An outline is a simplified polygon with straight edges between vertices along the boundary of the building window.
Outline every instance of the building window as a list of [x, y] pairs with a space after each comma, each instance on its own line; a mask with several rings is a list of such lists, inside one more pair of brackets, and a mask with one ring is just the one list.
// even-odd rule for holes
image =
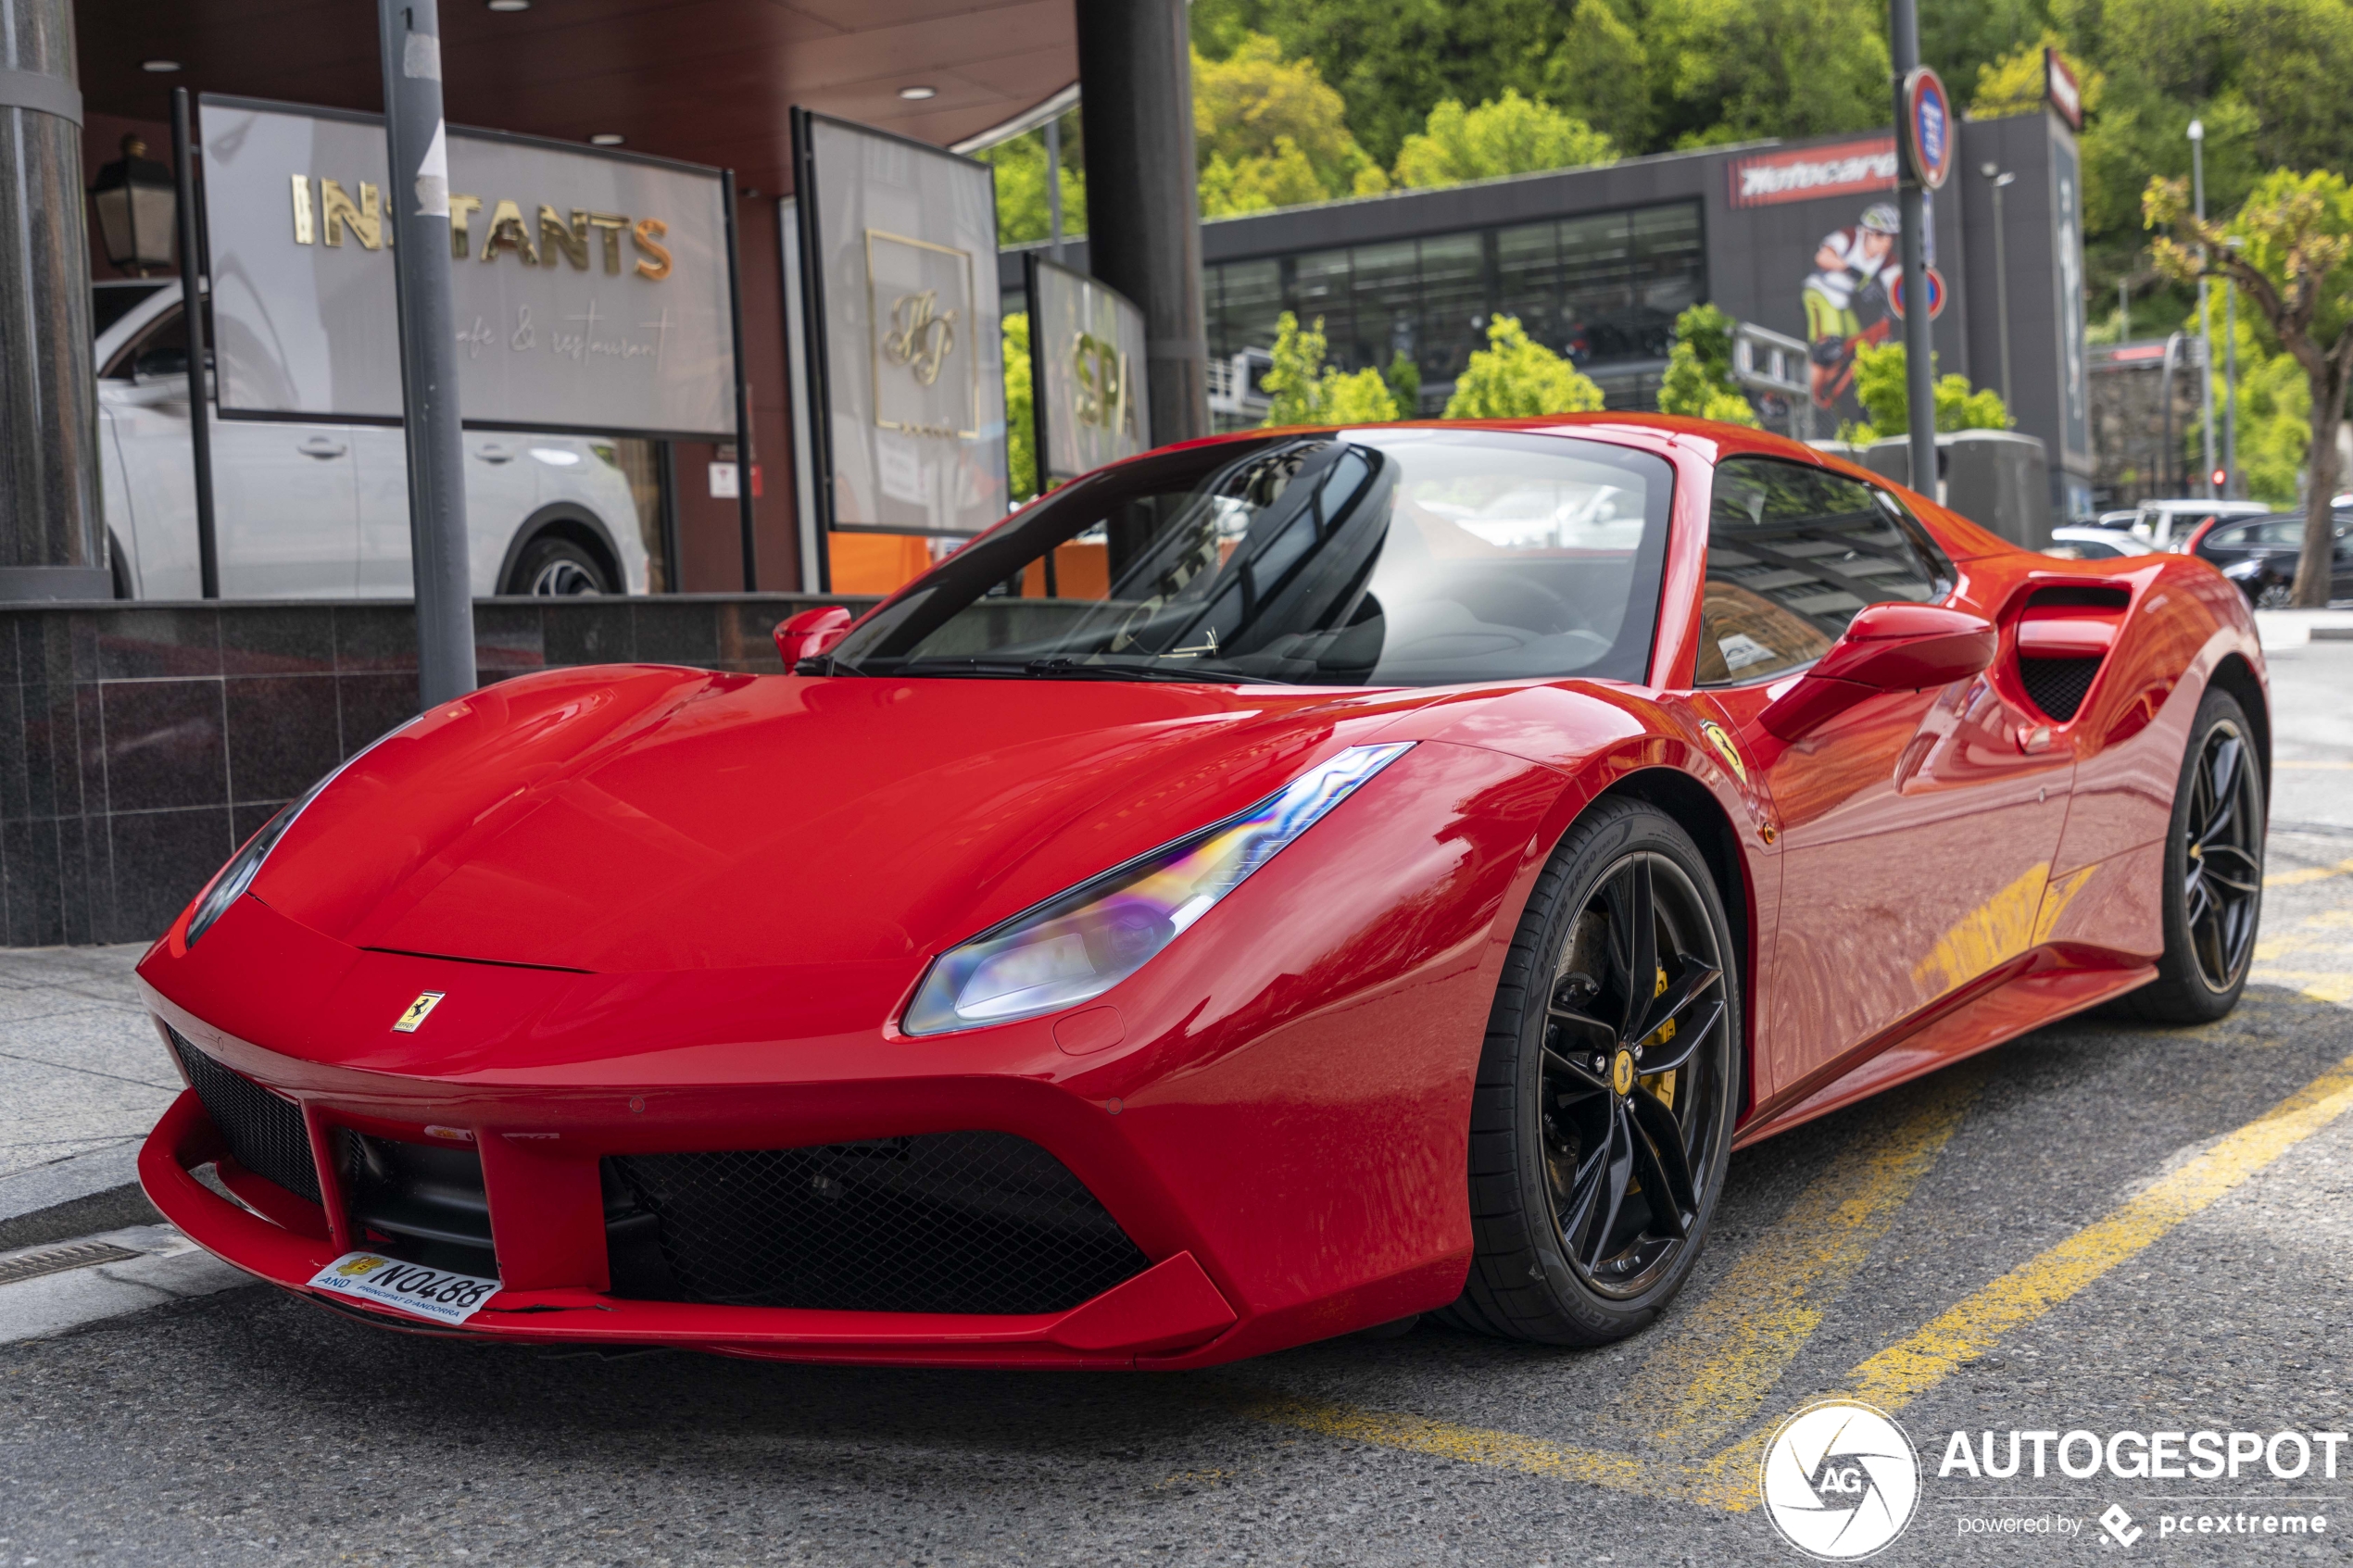
[[1531, 337], [1600, 374], [1613, 395], [1655, 384], [1655, 365], [1668, 354], [1675, 315], [1707, 295], [1699, 204], [1681, 203], [1221, 264], [1205, 268], [1204, 290], [1212, 352], [1221, 357], [1273, 345], [1279, 312], [1290, 308], [1306, 325], [1322, 317], [1331, 362], [1344, 370], [1385, 369], [1400, 352], [1416, 360], [1430, 409], [1441, 405], [1473, 352], [1484, 346], [1489, 320], [1496, 313], [1517, 317]]

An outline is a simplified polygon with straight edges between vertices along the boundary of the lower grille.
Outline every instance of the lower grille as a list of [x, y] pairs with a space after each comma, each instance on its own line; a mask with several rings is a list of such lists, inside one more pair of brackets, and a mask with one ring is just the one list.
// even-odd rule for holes
[[343, 1185], [345, 1208], [356, 1236], [402, 1260], [485, 1277], [497, 1277], [497, 1266], [479, 1150], [470, 1144], [416, 1144], [338, 1128], [334, 1135], [335, 1163]]
[[321, 1202], [321, 1190], [303, 1116], [299, 1108], [210, 1059], [177, 1032], [168, 1030], [170, 1041], [195, 1092], [237, 1162], [254, 1174], [314, 1203]]
[[2061, 722], [2071, 720], [2079, 709], [2103, 660], [2096, 657], [2020, 659], [2021, 680], [2031, 699], [2047, 716]]
[[617, 1157], [603, 1160], [614, 1294], [643, 1298], [822, 1310], [997, 1314], [1066, 1311], [1144, 1270], [1149, 1261], [1079, 1180], [1051, 1153], [1024, 1138], [997, 1132], [958, 1132], [791, 1149]]

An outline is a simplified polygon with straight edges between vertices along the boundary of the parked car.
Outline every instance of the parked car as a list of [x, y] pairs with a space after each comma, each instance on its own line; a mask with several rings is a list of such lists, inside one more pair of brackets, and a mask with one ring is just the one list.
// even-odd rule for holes
[[[2292, 602], [2292, 590], [2301, 554], [2305, 522], [2301, 513], [2271, 515], [2253, 521], [2228, 521], [2202, 531], [2191, 543], [2195, 555], [2212, 562], [2241, 588], [2254, 607], [2262, 608], [2285, 608]], [[2338, 511], [2334, 519], [2331, 599], [2353, 596], [2353, 513]]]
[[[1604, 1344], [1651, 1323], [1692, 1273], [1727, 1185], [1730, 1152], [2101, 1002], [2171, 1024], [2225, 1016], [2247, 982], [2261, 897], [2270, 720], [2252, 613], [2208, 569], [2176, 556], [2069, 563], [2021, 549], [1859, 468], [1757, 430], [1613, 411], [1510, 425], [1252, 431], [1121, 461], [1051, 492], [866, 612], [814, 608], [780, 626], [774, 674], [637, 664], [525, 675], [395, 730], [260, 828], [141, 960], [143, 993], [185, 1084], [141, 1153], [145, 1192], [195, 1244], [295, 1295], [378, 1326], [818, 1361], [1001, 1367], [1192, 1368], [1438, 1312], [1458, 1328], [1554, 1345]], [[780, 790], [822, 779], [816, 809], [780, 809]]]
[[2132, 527], [2148, 537], [2158, 549], [2178, 549], [2182, 539], [2206, 520], [2266, 516], [2271, 509], [2266, 503], [2190, 497], [2149, 500], [2139, 504]]
[[[220, 588], [226, 597], [408, 597], [413, 593], [405, 446], [398, 426], [220, 418], [216, 409], [210, 427]], [[200, 588], [187, 391], [187, 347], [177, 282], [97, 284], [96, 343], [104, 508], [119, 597], [196, 598]], [[634, 497], [612, 443], [584, 436], [469, 430], [463, 437], [472, 582], [475, 595], [646, 592], [648, 569]]]
[[2051, 544], [2044, 553], [2067, 558], [2103, 560], [2158, 553], [2147, 537], [2125, 528], [2076, 526], [2054, 529]]

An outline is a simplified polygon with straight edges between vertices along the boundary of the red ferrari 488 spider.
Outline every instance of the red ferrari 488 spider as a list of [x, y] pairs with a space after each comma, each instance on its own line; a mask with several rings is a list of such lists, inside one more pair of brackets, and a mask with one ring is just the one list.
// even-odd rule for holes
[[1199, 1366], [1437, 1311], [1459, 1326], [1561, 1345], [1610, 1341], [1647, 1323], [1692, 1271], [1737, 1147], [2102, 1001], [2172, 1022], [2219, 1017], [2244, 986], [2259, 909], [2269, 736], [2262, 658], [2243, 597], [2205, 561], [2172, 555], [2081, 562], [2021, 552], [1921, 497], [1775, 436], [1671, 419], [1598, 415], [1514, 423], [1252, 433], [1147, 453], [1055, 491], [860, 618], [817, 610], [779, 630], [789, 668], [763, 677], [649, 665], [573, 669], [494, 684], [393, 731], [260, 830], [142, 961], [146, 994], [188, 1085], [144, 1149], [147, 1193], [195, 1241], [252, 1273], [379, 1324], [521, 1340], [656, 1344], [793, 1359], [1034, 1366]]

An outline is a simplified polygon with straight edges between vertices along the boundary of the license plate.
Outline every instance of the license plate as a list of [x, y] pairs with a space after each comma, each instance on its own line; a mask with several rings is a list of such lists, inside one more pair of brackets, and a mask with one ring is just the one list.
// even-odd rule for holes
[[501, 1287], [498, 1280], [466, 1275], [406, 1262], [371, 1252], [355, 1250], [326, 1265], [308, 1282], [310, 1287], [453, 1325], [464, 1323]]

